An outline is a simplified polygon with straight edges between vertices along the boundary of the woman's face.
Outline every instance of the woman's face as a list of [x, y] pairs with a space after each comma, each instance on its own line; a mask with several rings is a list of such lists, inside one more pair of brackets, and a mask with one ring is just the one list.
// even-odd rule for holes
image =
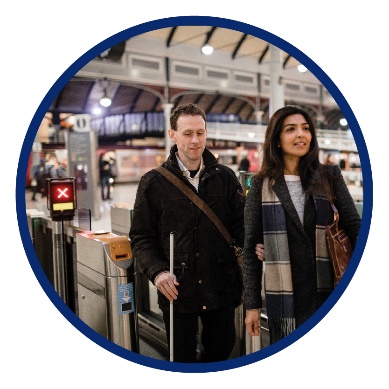
[[284, 158], [293, 157], [299, 158], [307, 154], [309, 150], [312, 137], [308, 124], [306, 120], [303, 115], [299, 114], [294, 114], [287, 116], [284, 120], [280, 137], [280, 146], [283, 152]]

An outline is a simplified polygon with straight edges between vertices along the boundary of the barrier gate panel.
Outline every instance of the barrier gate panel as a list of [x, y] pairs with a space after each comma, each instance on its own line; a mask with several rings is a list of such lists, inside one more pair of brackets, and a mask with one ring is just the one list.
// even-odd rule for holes
[[50, 283], [54, 286], [54, 278], [53, 249], [53, 245], [52, 238], [53, 240], [52, 222], [47, 216], [45, 217], [39, 217], [39, 224], [35, 232], [35, 250], [40, 263]]
[[134, 271], [131, 249], [129, 243], [128, 237], [107, 233], [97, 233], [90, 232], [76, 234], [77, 258], [77, 272], [78, 294], [79, 317], [95, 331], [113, 342], [127, 349], [138, 352], [137, 325], [135, 310]]
[[[149, 281], [145, 275], [140, 272], [136, 265], [135, 259], [135, 273], [137, 317], [139, 333], [139, 337], [144, 338], [147, 342], [164, 355], [168, 355], [168, 349], [166, 332], [162, 317], [162, 313], [157, 302], [157, 291], [154, 285]], [[112, 233], [120, 235], [122, 234], [127, 236], [130, 230], [133, 213], [133, 209], [130, 204], [122, 202], [112, 204], [111, 209], [111, 225]]]

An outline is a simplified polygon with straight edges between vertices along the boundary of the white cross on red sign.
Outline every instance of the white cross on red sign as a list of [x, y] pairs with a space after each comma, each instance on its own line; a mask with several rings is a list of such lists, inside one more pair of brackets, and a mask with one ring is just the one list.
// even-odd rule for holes
[[69, 195], [65, 193], [67, 192], [69, 188], [64, 188], [62, 191], [61, 188], [58, 188], [59, 193], [57, 197], [59, 199], [63, 197], [64, 197], [68, 198], [69, 196]]

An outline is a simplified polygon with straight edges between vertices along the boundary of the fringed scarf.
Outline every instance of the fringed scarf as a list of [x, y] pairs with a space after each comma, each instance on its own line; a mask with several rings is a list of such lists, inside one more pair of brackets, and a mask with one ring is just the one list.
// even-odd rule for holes
[[[266, 178], [263, 183], [262, 194], [262, 206], [264, 242], [266, 252], [265, 273], [265, 297], [271, 343], [286, 336], [296, 329], [294, 310], [293, 289], [286, 223], [285, 211], [279, 199], [269, 184], [270, 179]], [[314, 201], [317, 215], [316, 226], [316, 272], [318, 293], [324, 290], [329, 291], [332, 287], [332, 271], [330, 265], [325, 235], [325, 227], [328, 217], [328, 200], [324, 197], [315, 197]]]

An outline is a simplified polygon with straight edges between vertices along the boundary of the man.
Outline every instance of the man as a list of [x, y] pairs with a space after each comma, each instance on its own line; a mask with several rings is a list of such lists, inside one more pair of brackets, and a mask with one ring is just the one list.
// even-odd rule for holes
[[[151, 170], [143, 176], [139, 184], [134, 207], [134, 214], [129, 236], [132, 244], [134, 257], [143, 273], [154, 283], [158, 291], [158, 301], [169, 337], [169, 315], [170, 301], [174, 301], [174, 362], [197, 362], [196, 354], [198, 326], [198, 320], [200, 316], [202, 329], [201, 338], [203, 350], [200, 362], [227, 360], [234, 346], [235, 338], [234, 309], [241, 303], [242, 285], [239, 268], [234, 252], [212, 221], [173, 184], [155, 170]], [[228, 167], [218, 164], [216, 158], [205, 146], [207, 134], [205, 113], [194, 104], [186, 104], [177, 107], [171, 114], [169, 136], [175, 144], [163, 166], [178, 177], [212, 208], [239, 246], [243, 248], [244, 236], [244, 198], [241, 186], [234, 172]], [[174, 276], [169, 275], [170, 233], [175, 232], [174, 267]]]
[[107, 152], [103, 152], [100, 157], [99, 164], [100, 179], [101, 193], [101, 197], [103, 201], [106, 200], [110, 200], [111, 182], [110, 183], [111, 175], [111, 165], [109, 157], [109, 155]]

